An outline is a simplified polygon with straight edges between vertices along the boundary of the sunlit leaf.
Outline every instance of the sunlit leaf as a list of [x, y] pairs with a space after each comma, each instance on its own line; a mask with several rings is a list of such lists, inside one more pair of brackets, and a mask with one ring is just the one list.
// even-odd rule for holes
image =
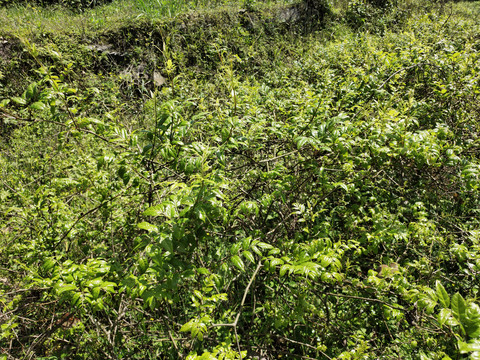
[[180, 328], [180, 332], [186, 332], [191, 331], [192, 328], [194, 323], [191, 321], [190, 321], [186, 323]]
[[451, 307], [453, 316], [461, 323], [463, 324], [465, 319], [466, 305], [466, 303], [464, 299], [459, 293], [455, 293], [452, 297], [451, 302]]
[[467, 334], [470, 338], [475, 338], [480, 336], [480, 307], [476, 304], [472, 302], [468, 304], [465, 313], [465, 318], [464, 327]]
[[285, 265], [282, 265], [279, 271], [279, 274], [282, 278], [286, 273], [287, 271], [291, 272], [292, 266], [288, 264], [283, 264]]
[[147, 222], [142, 222], [138, 224], [137, 223], [137, 227], [141, 229], [146, 230], [149, 232], [158, 232], [158, 230], [157, 226], [154, 225]]
[[262, 242], [258, 242], [256, 245], [262, 249], [273, 249], [273, 246], [267, 243]]
[[467, 343], [462, 341], [458, 341], [458, 343], [459, 351], [462, 353], [467, 353], [475, 351], [480, 351], [480, 340], [476, 340]]
[[254, 257], [252, 253], [246, 250], [242, 252], [242, 255], [248, 260], [252, 263], [256, 261], [255, 260]]
[[442, 284], [438, 281], [436, 283], [436, 292], [438, 299], [443, 307], [445, 308], [449, 308], [450, 304], [450, 299], [448, 294]]
[[156, 205], [158, 206], [153, 206], [144, 211], [143, 215], [146, 216], [159, 216], [163, 214], [163, 211], [164, 207], [160, 205]]
[[270, 260], [270, 266], [272, 267], [276, 267], [277, 265], [281, 265], [285, 262], [283, 260], [278, 258], [273, 258], [275, 259]]
[[55, 289], [58, 295], [63, 294], [61, 293], [72, 291], [77, 289], [76, 285], [74, 284], [60, 284], [55, 286]]
[[231, 260], [234, 265], [243, 272], [245, 271], [245, 267], [243, 262], [239, 256], [237, 255], [233, 255], [235, 256], [232, 256]]

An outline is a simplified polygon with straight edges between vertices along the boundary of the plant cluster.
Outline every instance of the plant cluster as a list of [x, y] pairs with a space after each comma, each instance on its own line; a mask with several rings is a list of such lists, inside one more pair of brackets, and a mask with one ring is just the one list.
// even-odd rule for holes
[[[102, 5], [110, 1], [108, 0], [38, 0], [30, 1], [22, 0], [29, 4], [33, 3], [37, 6], [59, 6], [71, 9], [77, 11]], [[8, 6], [17, 5], [23, 1], [21, 0], [0, 0], [0, 6]]]
[[360, 29], [377, 32], [383, 32], [387, 29], [396, 28], [400, 28], [404, 23], [409, 13], [408, 6], [399, 6], [396, 0], [372, 0], [368, 1], [362, 0], [349, 0], [345, 17], [348, 24], [355, 29]]
[[[322, 31], [307, 34], [266, 21], [227, 12], [205, 15], [201, 27], [183, 22], [183, 33], [171, 31], [155, 22], [120, 29], [116, 47], [124, 43], [130, 68], [145, 60], [148, 74], [161, 73], [163, 80], [128, 82], [121, 62], [92, 56], [92, 72], [66, 47], [35, 45], [33, 40], [18, 40], [34, 70], [25, 89], [0, 101], [0, 117], [5, 129], [0, 144], [0, 345], [0, 359], [261, 359], [478, 359], [480, 355], [480, 316], [478, 275], [480, 271], [480, 161], [479, 144], [480, 50], [478, 17], [464, 15], [476, 7], [458, 4], [450, 15], [411, 13], [397, 27], [376, 32], [332, 22]], [[113, 40], [115, 34], [106, 32], [101, 35]], [[387, 3], [368, 4], [379, 9]], [[219, 26], [229, 19], [234, 26]]]

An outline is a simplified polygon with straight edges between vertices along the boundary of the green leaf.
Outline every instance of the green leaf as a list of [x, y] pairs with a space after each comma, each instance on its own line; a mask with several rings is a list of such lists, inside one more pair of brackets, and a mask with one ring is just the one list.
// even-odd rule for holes
[[143, 215], [146, 216], [159, 216], [163, 215], [163, 211], [164, 207], [161, 205], [157, 205], [155, 206], [149, 207], [148, 209], [144, 211]]
[[443, 307], [445, 308], [449, 308], [450, 304], [450, 299], [448, 294], [442, 284], [438, 281], [436, 283], [436, 292], [438, 299]]
[[331, 264], [336, 260], [334, 257], [325, 255], [321, 255], [323, 256], [320, 256], [321, 264], [325, 268]]
[[193, 322], [191, 321], [190, 321], [186, 323], [181, 327], [180, 332], [186, 332], [191, 331], [191, 330], [193, 326]]
[[41, 102], [36, 102], [30, 105], [30, 107], [31, 109], [35, 110], [42, 111], [47, 109], [47, 105], [45, 103]]
[[95, 278], [97, 279], [93, 279], [87, 282], [85, 286], [90, 287], [96, 287], [101, 285], [102, 283], [102, 279], [100, 278]]
[[256, 245], [262, 249], [273, 249], [273, 246], [267, 243], [262, 242], [258, 242]]
[[179, 240], [183, 238], [185, 231], [184, 227], [180, 224], [177, 223], [173, 225], [173, 237], [175, 240]]
[[56, 286], [55, 287], [56, 291], [59, 295], [65, 292], [72, 291], [76, 290], [76, 286], [73, 284], [61, 284]]
[[55, 261], [53, 259], [49, 258], [45, 260], [43, 265], [42, 267], [45, 271], [49, 271], [51, 269], [55, 266]]
[[453, 315], [462, 325], [465, 321], [466, 303], [464, 299], [459, 293], [455, 293], [452, 297], [451, 302], [451, 307]]
[[71, 302], [73, 306], [80, 305], [81, 297], [80, 293], [76, 292], [77, 293], [74, 293], [72, 297]]
[[168, 235], [162, 234], [162, 235], [159, 240], [160, 240], [160, 245], [167, 251], [171, 253], [173, 253], [173, 242], [171, 236], [172, 235]]
[[156, 305], [156, 300], [154, 296], [148, 296], [150, 297], [146, 297], [145, 301], [145, 305], [147, 305], [151, 310], [155, 309]]
[[270, 261], [270, 266], [272, 267], [276, 267], [278, 265], [283, 265], [284, 261], [283, 260], [278, 258], [275, 258]]
[[127, 185], [130, 179], [130, 176], [127, 170], [124, 166], [122, 166], [118, 169], [117, 173], [118, 177], [123, 181], [124, 185]]
[[231, 260], [234, 265], [243, 272], [245, 271], [245, 267], [243, 262], [239, 256], [237, 255], [233, 255], [235, 256], [232, 256]]
[[466, 310], [465, 315], [465, 320], [464, 327], [467, 334], [469, 336], [472, 338], [480, 337], [480, 308], [477, 304], [473, 303], [469, 303]]
[[149, 263], [148, 259], [144, 258], [140, 258], [138, 261], [138, 266], [141, 274], [145, 273], [145, 272], [148, 268], [149, 267]]
[[27, 88], [26, 92], [25, 93], [25, 98], [30, 101], [32, 100], [36, 97], [38, 92], [36, 83], [31, 83]]
[[27, 102], [24, 98], [18, 97], [13, 97], [12, 99], [16, 104], [21, 105], [26, 105], [27, 103]]
[[240, 242], [236, 243], [235, 243], [231, 246], [230, 251], [231, 255], [233, 255], [237, 254], [239, 250], [242, 246], [242, 243]]
[[196, 207], [194, 211], [194, 212], [196, 216], [200, 221], [205, 222], [207, 217], [205, 211], [202, 207]]
[[437, 320], [441, 326], [442, 325], [447, 324], [447, 325], [454, 326], [459, 324], [457, 320], [453, 318], [452, 313], [453, 312], [449, 309], [442, 308], [438, 314], [437, 315]]
[[459, 340], [458, 343], [458, 347], [460, 352], [463, 354], [470, 352], [476, 351], [480, 351], [480, 340], [470, 341], [472, 342], [466, 343], [464, 342]]
[[291, 272], [292, 266], [289, 264], [286, 264], [282, 265], [279, 272], [281, 278], [282, 277], [283, 277], [287, 271]]
[[209, 275], [210, 273], [208, 269], [202, 267], [200, 268], [195, 269], [201, 274], [204, 275]]
[[262, 252], [260, 251], [256, 245], [252, 245], [251, 247], [252, 251], [256, 253], [258, 256], [262, 256]]
[[422, 351], [420, 354], [420, 360], [431, 360], [433, 359], [424, 353]]
[[341, 189], [345, 190], [345, 192], [348, 192], [348, 187], [345, 183], [339, 182], [332, 184], [336, 187], [343, 188]]
[[[161, 203], [163, 204], [161, 205], [164, 206], [164, 214], [167, 218], [171, 219], [175, 217], [177, 213], [176, 210], [175, 206], [170, 202]], [[196, 215], [201, 219], [201, 215], [199, 214]], [[201, 209], [200, 209], [200, 210], [204, 211]]]
[[109, 293], [115, 293], [115, 288], [117, 285], [116, 283], [112, 282], [105, 281], [101, 284], [101, 288], [105, 291]]
[[137, 223], [137, 227], [141, 229], [146, 230], [149, 232], [158, 232], [158, 228], [154, 225], [147, 222], [142, 222], [138, 224]]
[[242, 242], [242, 246], [243, 250], [248, 250], [250, 247], [251, 241], [251, 237], [246, 237]]
[[297, 149], [301, 149], [304, 145], [311, 142], [311, 139], [307, 137], [301, 136], [296, 138], [295, 137], [296, 146], [297, 144]]
[[254, 257], [252, 253], [246, 250], [244, 251], [243, 251], [242, 255], [248, 260], [252, 263], [256, 262], [255, 261]]
[[98, 310], [103, 311], [105, 307], [104, 306], [103, 300], [102, 298], [98, 298], [98, 299], [94, 301], [96, 302], [91, 302], [95, 304], [95, 308]]
[[100, 292], [101, 288], [99, 287], [94, 287], [94, 288], [90, 290], [90, 292], [92, 296], [93, 299], [98, 299]]
[[469, 358], [471, 359], [469, 360], [480, 360], [480, 351], [476, 351], [471, 353]]

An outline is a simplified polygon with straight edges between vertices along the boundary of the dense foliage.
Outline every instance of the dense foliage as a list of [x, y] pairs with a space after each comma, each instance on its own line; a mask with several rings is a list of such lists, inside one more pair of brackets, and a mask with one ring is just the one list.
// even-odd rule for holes
[[4, 30], [0, 58], [0, 125], [2, 130], [0, 164], [0, 359], [295, 359], [480, 359], [480, 308], [478, 275], [480, 271], [480, 106], [480, 4], [431, 4], [352, 0], [347, 4], [331, 4], [321, 29], [296, 20], [291, 7], [250, 5], [249, 9], [200, 12], [162, 20], [144, 17], [115, 28], [79, 29], [41, 33]]
[[[35, 1], [29, 0], [23, 1], [28, 4], [33, 4], [37, 6], [53, 6], [57, 5], [68, 8], [72, 10], [83, 10], [87, 8], [91, 8], [97, 6], [99, 6], [108, 2], [108, 0], [33, 0]], [[14, 0], [0, 0], [0, 6], [14, 6], [20, 3], [22, 1]]]

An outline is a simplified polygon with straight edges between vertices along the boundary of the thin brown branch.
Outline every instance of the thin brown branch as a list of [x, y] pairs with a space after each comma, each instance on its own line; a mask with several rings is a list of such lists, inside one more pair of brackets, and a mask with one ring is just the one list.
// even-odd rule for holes
[[261, 267], [262, 267], [262, 263], [263, 262], [259, 261], [256, 268], [249, 281], [243, 295], [241, 303], [234, 322], [233, 323], [223, 324], [214, 324], [210, 326], [214, 327], [218, 327], [220, 326], [229, 327], [233, 327], [234, 329], [235, 336], [237, 347], [240, 357], [241, 360], [243, 359], [243, 357], [241, 353], [241, 350], [238, 336], [237, 329], [238, 322], [242, 312], [243, 307], [245, 303], [247, 295], [252, 284]]
[[374, 302], [380, 303], [389, 307], [396, 310], [405, 311], [405, 309], [390, 304], [382, 300], [377, 299], [373, 298], [368, 298], [356, 296], [342, 294], [328, 293], [324, 293], [324, 295], [339, 297], [345, 298], [356, 299], [365, 301]]
[[309, 344], [304, 343], [285, 337], [281, 336], [279, 337], [289, 342], [293, 343], [310, 348], [315, 350], [316, 351], [317, 351], [327, 358], [327, 359], [332, 360], [332, 358], [330, 357], [322, 351], [318, 349], [318, 347], [313, 346]]

